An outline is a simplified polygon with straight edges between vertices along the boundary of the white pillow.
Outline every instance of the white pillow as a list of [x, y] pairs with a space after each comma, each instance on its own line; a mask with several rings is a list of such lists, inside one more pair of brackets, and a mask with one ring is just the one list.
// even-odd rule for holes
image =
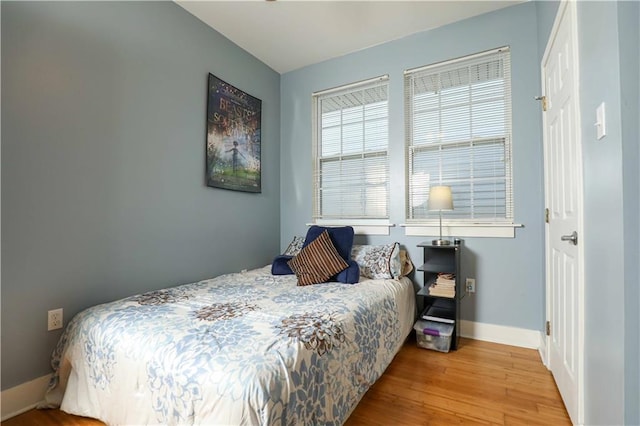
[[300, 251], [301, 250], [305, 240], [305, 236], [294, 236], [293, 239], [287, 248], [284, 252], [283, 255], [287, 255], [294, 256], [298, 255]]
[[401, 270], [402, 266], [399, 253], [401, 248], [398, 242], [384, 245], [354, 245], [351, 252], [352, 259], [358, 263], [360, 270], [360, 275], [372, 279], [386, 279], [397, 278], [401, 276]]

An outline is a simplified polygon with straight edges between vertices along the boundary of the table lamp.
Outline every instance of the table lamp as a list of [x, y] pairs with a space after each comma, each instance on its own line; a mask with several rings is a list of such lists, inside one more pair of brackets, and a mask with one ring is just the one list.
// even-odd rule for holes
[[432, 241], [432, 244], [437, 246], [446, 245], [450, 245], [450, 241], [442, 239], [442, 210], [453, 210], [453, 203], [451, 189], [449, 186], [432, 186], [430, 188], [427, 209], [431, 211], [439, 210], [440, 228], [440, 238]]

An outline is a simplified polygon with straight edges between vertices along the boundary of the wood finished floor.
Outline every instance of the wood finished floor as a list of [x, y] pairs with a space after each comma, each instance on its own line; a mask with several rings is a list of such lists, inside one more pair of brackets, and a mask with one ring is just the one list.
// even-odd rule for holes
[[[571, 424], [550, 372], [543, 365], [537, 352], [533, 350], [467, 339], [462, 339], [458, 351], [443, 353], [417, 348], [414, 339], [409, 339], [382, 377], [367, 393], [344, 426], [369, 425], [444, 425], [467, 424], [513, 425], [520, 424], [565, 425]], [[59, 410], [33, 410], [3, 422], [2, 426], [95, 426], [104, 424], [96, 420], [69, 415]]]
[[474, 424], [509, 425], [528, 424], [551, 425], [572, 425], [551, 374], [542, 363], [538, 352], [534, 350], [461, 338], [459, 349], [448, 353], [443, 353], [417, 348], [414, 340], [410, 339], [398, 354], [383, 376], [371, 387], [344, 426], [369, 425], [437, 425]]

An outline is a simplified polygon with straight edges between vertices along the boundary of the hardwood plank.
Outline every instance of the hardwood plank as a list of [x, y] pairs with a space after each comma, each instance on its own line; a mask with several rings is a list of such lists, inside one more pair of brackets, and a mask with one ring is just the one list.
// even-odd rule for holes
[[51, 409], [35, 410], [35, 409], [2, 422], [2, 426], [32, 426], [36, 425], [41, 426], [106, 426], [103, 422], [90, 418], [71, 415], [59, 410]]
[[[514, 424], [567, 425], [571, 424], [550, 372], [543, 365], [536, 350], [465, 339], [461, 339], [459, 350], [443, 353], [417, 348], [413, 335], [405, 344], [380, 380], [368, 391], [345, 424], [347, 426], [371, 425], [378, 426], [399, 425], [507, 425]], [[1, 426], [103, 426], [102, 422], [92, 419], [70, 415], [58, 410], [33, 410], [3, 422]]]
[[[415, 341], [409, 340], [380, 380], [367, 393], [346, 424], [348, 426], [370, 424], [430, 424], [429, 419], [433, 419], [433, 424], [559, 424], [571, 424], [552, 377], [542, 363], [536, 350], [465, 339], [461, 339], [460, 349], [445, 354], [415, 347]], [[411, 410], [415, 423], [392, 422], [392, 413]], [[408, 407], [401, 408], [397, 401], [408, 401], [412, 404]], [[396, 398], [384, 403], [383, 394]], [[374, 412], [371, 407], [379, 407]]]

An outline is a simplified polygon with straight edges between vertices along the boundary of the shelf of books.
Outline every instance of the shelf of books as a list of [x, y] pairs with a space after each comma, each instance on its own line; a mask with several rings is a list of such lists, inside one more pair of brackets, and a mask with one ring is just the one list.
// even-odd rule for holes
[[456, 285], [455, 274], [449, 273], [444, 273], [440, 272], [442, 273], [438, 273], [435, 280], [429, 283], [427, 288], [429, 296], [450, 298], [454, 298], [456, 293]]
[[419, 320], [433, 322], [453, 326], [451, 345], [452, 350], [457, 349], [458, 343], [459, 296], [459, 272], [460, 246], [455, 245], [443, 246], [434, 246], [427, 243], [419, 244], [423, 249], [423, 264], [417, 269], [423, 272], [424, 284], [417, 294], [423, 297], [424, 307], [420, 316]]

